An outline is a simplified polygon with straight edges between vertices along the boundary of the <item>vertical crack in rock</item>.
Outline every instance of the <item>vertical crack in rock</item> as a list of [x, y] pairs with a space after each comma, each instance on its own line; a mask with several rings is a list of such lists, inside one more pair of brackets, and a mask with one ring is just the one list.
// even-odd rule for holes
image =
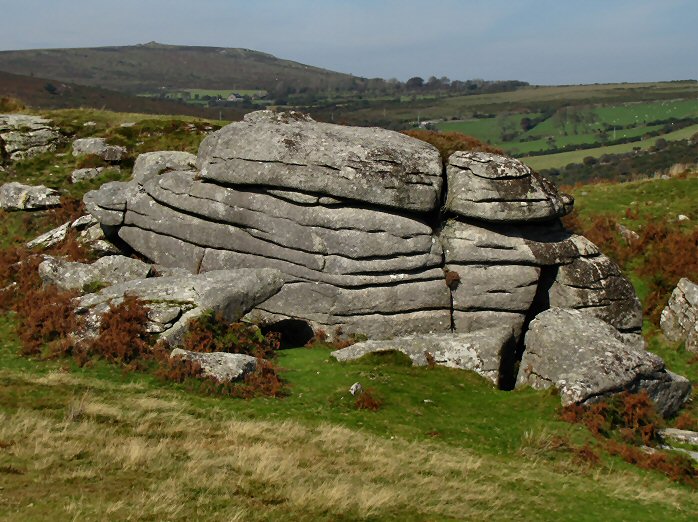
[[533, 301], [525, 316], [523, 327], [516, 346], [512, 346], [512, 350], [504, 350], [499, 371], [499, 388], [503, 390], [513, 390], [515, 386], [520, 365], [525, 349], [525, 336], [530, 324], [538, 314], [546, 310], [550, 307], [550, 300], [549, 296], [550, 290], [557, 277], [559, 266], [555, 265], [541, 267], [540, 276]]

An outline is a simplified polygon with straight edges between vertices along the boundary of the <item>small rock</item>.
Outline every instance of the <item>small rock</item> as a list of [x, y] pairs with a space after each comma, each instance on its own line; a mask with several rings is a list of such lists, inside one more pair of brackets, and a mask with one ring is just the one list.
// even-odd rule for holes
[[97, 167], [95, 168], [89, 168], [77, 169], [72, 172], [70, 179], [71, 183], [77, 183], [81, 181], [91, 180], [101, 175], [105, 167]]
[[682, 221], [687, 221], [691, 219], [687, 216], [682, 214], [680, 214], [677, 216], [677, 220], [681, 222]]
[[349, 391], [352, 396], [354, 396], [363, 392], [363, 388], [361, 384], [359, 382], [355, 382], [350, 388]]
[[156, 177], [167, 171], [192, 171], [196, 169], [196, 156], [187, 152], [175, 151], [160, 151], [141, 154], [136, 158], [133, 169], [133, 179], [138, 183], [143, 184], [147, 181]]
[[73, 156], [88, 155], [95, 155], [106, 161], [118, 161], [122, 160], [126, 153], [126, 149], [122, 146], [108, 145], [104, 138], [96, 138], [86, 138], [78, 139], [73, 142]]
[[256, 370], [257, 358], [247, 355], [221, 352], [201, 353], [176, 348], [171, 352], [170, 357], [180, 357], [185, 360], [197, 362], [201, 365], [204, 376], [212, 378], [219, 382], [228, 382], [241, 380], [248, 374]]
[[686, 278], [682, 278], [674, 289], [667, 305], [660, 315], [660, 326], [665, 336], [670, 340], [676, 342], [685, 342], [685, 347], [687, 351], [698, 353], [698, 285]]

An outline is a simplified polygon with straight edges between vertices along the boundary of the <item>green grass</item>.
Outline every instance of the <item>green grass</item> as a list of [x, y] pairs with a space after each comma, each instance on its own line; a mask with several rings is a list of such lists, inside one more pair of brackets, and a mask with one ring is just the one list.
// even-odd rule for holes
[[580, 150], [562, 153], [539, 156], [530, 156], [519, 159], [534, 169], [541, 170], [552, 168], [558, 168], [571, 163], [581, 163], [586, 156], [598, 158], [606, 154], [617, 154], [630, 152], [637, 147], [642, 150], [648, 149], [654, 145], [659, 138], [672, 141], [688, 139], [698, 131], [698, 125], [691, 125], [691, 126], [657, 137], [651, 138], [638, 142]]
[[[279, 354], [291, 392], [287, 398], [242, 400], [200, 396], [142, 374], [127, 373], [101, 363], [85, 369], [62, 361], [35, 362], [18, 356], [11, 316], [0, 316], [0, 420], [0, 441], [0, 518], [26, 521], [67, 518], [152, 520], [221, 519], [268, 520], [284, 516], [296, 520], [461, 520], [466, 519], [529, 520], [533, 509], [537, 520], [690, 520], [698, 505], [696, 493], [655, 473], [638, 470], [615, 458], [605, 457], [601, 465], [591, 468], [575, 462], [571, 453], [555, 448], [555, 436], [580, 444], [592, 438], [582, 428], [557, 421], [559, 398], [547, 392], [500, 392], [473, 373], [441, 368], [411, 368], [395, 357], [370, 357], [358, 362], [341, 364], [329, 358], [327, 348], [291, 349]], [[373, 389], [385, 402], [378, 412], [354, 410], [348, 388], [356, 380]]]
[[[622, 221], [629, 228], [633, 229], [643, 224], [648, 217], [660, 218], [665, 217], [675, 221], [677, 215], [682, 214], [689, 216], [692, 220], [684, 223], [684, 227], [696, 227], [695, 222], [698, 218], [698, 178], [693, 177], [685, 179], [678, 178], [645, 180], [618, 184], [607, 184], [601, 183], [581, 186], [573, 190], [576, 208], [582, 219], [589, 221], [595, 216], [602, 214], [608, 214]], [[625, 212], [627, 208], [639, 210], [644, 220], [640, 221], [625, 218]]]

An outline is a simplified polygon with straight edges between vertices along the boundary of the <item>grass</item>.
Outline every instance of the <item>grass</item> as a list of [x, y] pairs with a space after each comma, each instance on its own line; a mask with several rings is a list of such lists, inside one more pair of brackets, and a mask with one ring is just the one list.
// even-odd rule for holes
[[[684, 179], [679, 178], [646, 180], [624, 183], [603, 183], [579, 186], [572, 190], [575, 200], [575, 207], [583, 220], [589, 221], [600, 214], [608, 214], [619, 220], [630, 229], [635, 229], [643, 224], [648, 217], [660, 218], [666, 217], [674, 221], [679, 214], [687, 215], [692, 220], [685, 222], [684, 227], [696, 227], [695, 222], [698, 218], [698, 178], [692, 177]], [[628, 219], [625, 214], [627, 208], [640, 210], [644, 220]]]
[[[689, 521], [698, 506], [698, 495], [653, 473], [638, 471], [615, 459], [597, 468], [580, 467], [569, 453], [555, 450], [555, 434], [581, 440], [588, 437], [582, 430], [555, 419], [558, 399], [547, 394], [497, 392], [471, 373], [442, 369], [412, 369], [394, 359], [344, 364], [329, 361], [325, 349], [294, 349], [281, 353], [293, 394], [284, 400], [256, 399], [248, 401], [194, 396], [139, 374], [127, 374], [103, 365], [83, 370], [58, 362], [37, 363], [16, 356], [17, 343], [9, 330], [11, 318], [0, 319], [3, 343], [0, 354], [0, 430], [0, 519], [23, 521], [53, 519], [174, 520], [271, 520], [281, 518], [300, 520], [462, 520], [467, 519], [528, 520], [534, 511], [538, 520], [653, 520], [659, 518]], [[357, 411], [344, 403], [354, 378], [370, 383], [386, 401], [379, 412]]]
[[540, 170], [552, 168], [558, 168], [573, 163], [581, 163], [585, 157], [590, 156], [596, 158], [600, 157], [606, 154], [617, 154], [630, 152], [637, 148], [645, 150], [655, 145], [657, 139], [664, 139], [668, 141], [684, 140], [689, 138], [698, 132], [698, 124], [697, 124], [657, 137], [651, 138], [638, 142], [580, 150], [562, 153], [538, 156], [532, 156], [519, 158], [533, 169]]

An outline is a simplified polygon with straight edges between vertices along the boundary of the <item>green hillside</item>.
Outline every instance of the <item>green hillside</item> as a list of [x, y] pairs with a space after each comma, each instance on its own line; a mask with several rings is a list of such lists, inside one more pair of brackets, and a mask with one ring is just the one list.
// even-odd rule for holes
[[184, 89], [193, 88], [216, 89], [259, 89], [272, 90], [289, 87], [299, 89], [304, 87], [349, 89], [354, 81], [352, 76], [277, 58], [269, 54], [247, 49], [214, 47], [201, 47], [166, 45], [153, 42], [143, 45], [114, 47], [4, 51], [0, 52], [0, 71], [30, 76], [34, 75], [82, 85], [95, 86], [134, 94], [165, 89]]

